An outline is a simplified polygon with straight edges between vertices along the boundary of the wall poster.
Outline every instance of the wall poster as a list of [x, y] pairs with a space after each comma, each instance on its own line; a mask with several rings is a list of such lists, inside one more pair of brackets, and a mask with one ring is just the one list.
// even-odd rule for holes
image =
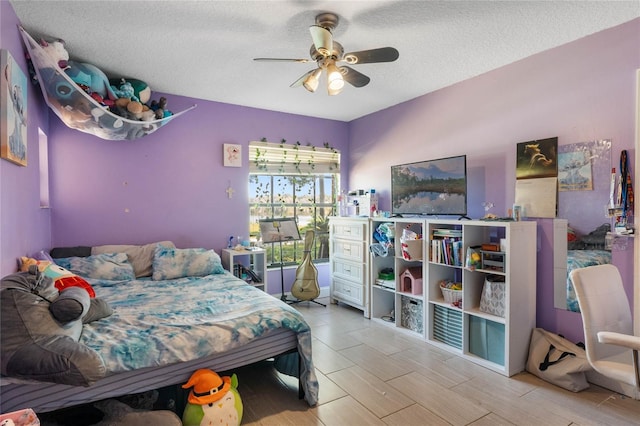
[[2, 48], [0, 55], [0, 149], [1, 157], [21, 166], [27, 166], [27, 78], [8, 51]]

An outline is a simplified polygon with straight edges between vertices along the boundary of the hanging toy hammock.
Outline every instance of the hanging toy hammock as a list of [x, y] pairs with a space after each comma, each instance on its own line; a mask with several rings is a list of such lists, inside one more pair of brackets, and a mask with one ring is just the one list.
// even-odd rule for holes
[[135, 120], [123, 117], [112, 112], [75, 83], [25, 30], [19, 25], [20, 31], [33, 66], [46, 103], [68, 127], [91, 134], [106, 140], [135, 140], [152, 133], [173, 119], [196, 107], [195, 104], [185, 110], [160, 119], [145, 121]]

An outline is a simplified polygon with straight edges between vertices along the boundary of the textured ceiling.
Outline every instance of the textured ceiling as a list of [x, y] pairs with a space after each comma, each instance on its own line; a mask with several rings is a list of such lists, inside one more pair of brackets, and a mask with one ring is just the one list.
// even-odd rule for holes
[[[301, 1], [40, 1], [10, 0], [24, 28], [34, 37], [47, 36], [65, 39], [72, 59], [93, 63], [112, 77], [134, 77], [145, 81], [156, 91], [208, 100], [317, 117], [348, 121], [456, 83], [529, 56], [640, 17], [639, 1]], [[288, 86], [316, 65], [290, 62], [255, 62], [254, 57], [308, 58], [312, 42], [308, 27], [313, 24], [317, 13], [329, 11], [339, 14], [340, 23], [333, 33], [334, 39], [343, 45], [346, 52], [391, 46], [400, 52], [399, 60], [390, 63], [362, 64], [352, 66], [372, 79], [366, 87], [358, 88], [347, 85], [339, 96], [328, 96], [322, 84], [316, 93]]]

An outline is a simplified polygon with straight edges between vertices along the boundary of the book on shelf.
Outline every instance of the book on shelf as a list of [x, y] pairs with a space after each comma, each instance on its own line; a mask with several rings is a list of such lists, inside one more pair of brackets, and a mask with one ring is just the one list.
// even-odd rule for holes
[[386, 280], [378, 278], [378, 279], [375, 280], [376, 285], [387, 288], [394, 289], [395, 289], [395, 280]]
[[444, 239], [435, 239], [431, 240], [431, 261], [437, 263], [456, 266], [462, 266], [462, 240], [457, 238], [446, 238]]
[[435, 228], [432, 233], [433, 237], [440, 237], [461, 238], [462, 236], [462, 230], [460, 229], [439, 228]]

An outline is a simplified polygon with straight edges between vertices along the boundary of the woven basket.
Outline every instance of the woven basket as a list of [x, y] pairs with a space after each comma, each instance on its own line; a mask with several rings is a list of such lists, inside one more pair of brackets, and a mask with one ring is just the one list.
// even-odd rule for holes
[[442, 292], [443, 296], [445, 302], [450, 303], [456, 303], [462, 300], [462, 295], [463, 291], [461, 290], [454, 290], [449, 288], [443, 287], [441, 284], [440, 288]]

